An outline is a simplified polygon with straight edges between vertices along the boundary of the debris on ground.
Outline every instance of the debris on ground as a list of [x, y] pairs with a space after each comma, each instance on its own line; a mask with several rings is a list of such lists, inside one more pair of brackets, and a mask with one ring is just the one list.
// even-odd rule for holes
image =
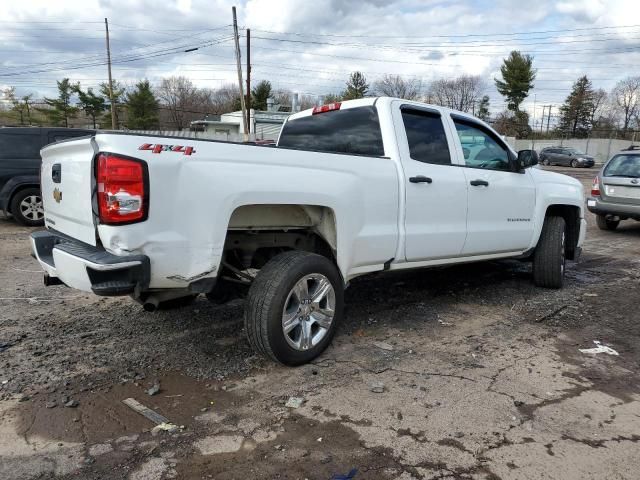
[[454, 326], [454, 324], [450, 322], [442, 321], [444, 320], [439, 319], [438, 322], [441, 326]]
[[160, 384], [158, 380], [156, 380], [151, 387], [145, 392], [149, 395], [152, 396], [157, 394], [160, 390]]
[[158, 425], [166, 423], [170, 423], [168, 419], [156, 412], [143, 405], [133, 398], [128, 398], [124, 400], [123, 399], [123, 403], [136, 412]]
[[579, 349], [580, 353], [590, 354], [594, 354], [605, 353], [610, 355], [619, 356], [618, 352], [610, 347], [602, 345], [600, 341], [594, 340], [596, 347], [588, 349]]
[[287, 401], [285, 405], [285, 407], [289, 408], [293, 408], [296, 409], [302, 406], [305, 401], [305, 399], [300, 397], [290, 397]]
[[393, 351], [394, 349], [393, 345], [390, 344], [385, 342], [374, 342], [373, 344], [374, 346], [383, 350], [389, 351]]
[[169, 422], [164, 422], [159, 424], [152, 428], [151, 433], [154, 437], [155, 436], [163, 432], [174, 433], [180, 430], [180, 429], [181, 428], [176, 425]]
[[370, 391], [374, 393], [383, 393], [385, 388], [384, 383], [380, 382], [373, 382], [370, 386]]
[[75, 408], [79, 406], [79, 402], [78, 401], [74, 399], [69, 399], [64, 405], [64, 407], [69, 408]]
[[331, 480], [350, 480], [354, 479], [358, 471], [356, 468], [355, 468], [346, 474], [336, 474], [331, 477]]

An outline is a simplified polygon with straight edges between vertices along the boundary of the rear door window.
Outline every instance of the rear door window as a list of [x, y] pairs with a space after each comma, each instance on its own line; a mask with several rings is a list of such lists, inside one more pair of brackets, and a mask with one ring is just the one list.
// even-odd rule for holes
[[412, 159], [420, 162], [443, 165], [451, 165], [451, 159], [445, 131], [442, 122], [440, 114], [428, 112], [421, 110], [402, 108], [402, 117], [407, 137], [410, 154]]
[[0, 157], [9, 159], [13, 158], [18, 159], [40, 159], [40, 151], [42, 144], [40, 132], [26, 133], [5, 133], [0, 130]]
[[385, 156], [377, 110], [375, 106], [364, 106], [320, 113], [303, 117], [288, 121], [283, 128], [278, 143], [279, 147], [291, 148], [332, 153], [340, 153], [373, 156]]

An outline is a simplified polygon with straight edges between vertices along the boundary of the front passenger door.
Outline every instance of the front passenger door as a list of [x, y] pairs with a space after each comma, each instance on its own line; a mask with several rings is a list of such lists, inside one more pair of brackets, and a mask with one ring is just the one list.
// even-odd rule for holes
[[452, 115], [459, 142], [459, 154], [463, 154], [465, 165], [464, 172], [468, 187], [467, 237], [462, 254], [471, 256], [506, 252], [523, 251], [528, 248], [533, 234], [533, 217], [535, 205], [535, 185], [528, 169], [521, 172], [513, 171], [510, 151], [496, 133], [483, 125], [465, 117]]

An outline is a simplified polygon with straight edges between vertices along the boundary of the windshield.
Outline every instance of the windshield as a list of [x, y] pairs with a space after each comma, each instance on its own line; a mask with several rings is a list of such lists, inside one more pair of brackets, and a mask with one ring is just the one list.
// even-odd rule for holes
[[571, 153], [577, 155], [585, 155], [585, 153], [581, 151], [574, 148], [567, 148], [566, 150]]
[[640, 178], [640, 154], [636, 155], [618, 155], [612, 158], [610, 162], [607, 165], [603, 173], [604, 176], [613, 177], [619, 177]]

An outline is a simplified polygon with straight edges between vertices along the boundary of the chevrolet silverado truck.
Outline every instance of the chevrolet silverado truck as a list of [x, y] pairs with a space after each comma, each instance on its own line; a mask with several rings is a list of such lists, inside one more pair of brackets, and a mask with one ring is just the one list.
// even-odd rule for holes
[[46, 230], [31, 234], [32, 250], [45, 272], [45, 285], [59, 284], [105, 296], [129, 295], [148, 310], [188, 302], [200, 293], [217, 302], [245, 292], [244, 323], [249, 342], [258, 352], [290, 366], [311, 361], [329, 345], [343, 316], [344, 290], [351, 279], [369, 273], [511, 258], [531, 260], [535, 285], [556, 289], [562, 286], [566, 259], [577, 259], [585, 236], [583, 187], [577, 180], [534, 167], [538, 158], [534, 150], [513, 151], [491, 127], [468, 114], [416, 102], [383, 97], [333, 103], [294, 114], [283, 125], [276, 147], [124, 133], [103, 133], [50, 145], [42, 150], [42, 189]]

